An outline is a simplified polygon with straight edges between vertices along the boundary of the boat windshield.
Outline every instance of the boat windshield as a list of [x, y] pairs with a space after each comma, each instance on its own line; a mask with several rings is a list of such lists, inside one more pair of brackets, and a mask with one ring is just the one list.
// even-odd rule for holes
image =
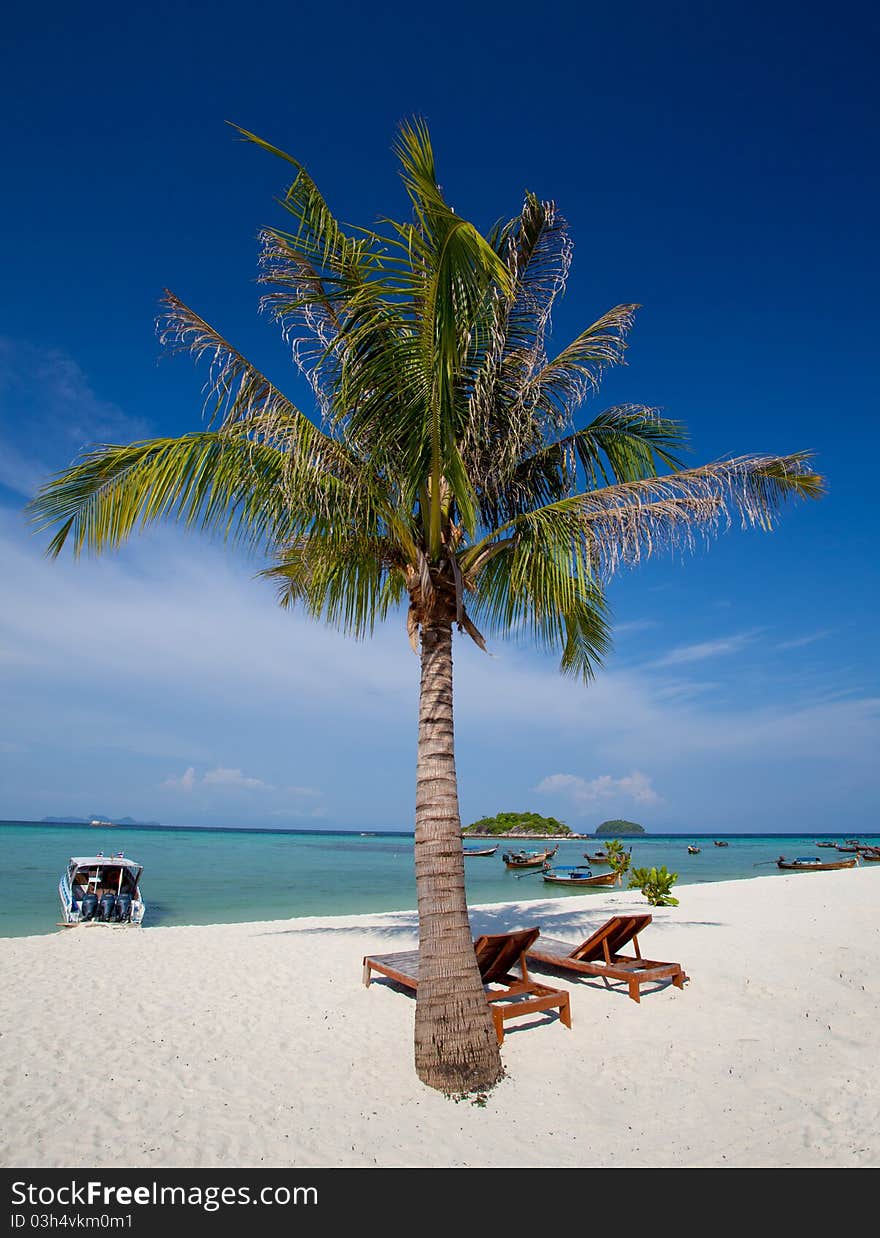
[[71, 885], [74, 900], [79, 901], [88, 893], [95, 893], [99, 898], [106, 893], [118, 894], [127, 893], [136, 898], [137, 888], [134, 873], [126, 866], [108, 862], [108, 864], [80, 866], [75, 872]]

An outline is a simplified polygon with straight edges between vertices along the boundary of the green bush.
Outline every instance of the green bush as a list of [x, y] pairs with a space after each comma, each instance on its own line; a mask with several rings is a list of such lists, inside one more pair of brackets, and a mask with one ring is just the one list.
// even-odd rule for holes
[[604, 846], [610, 867], [617, 873], [619, 881], [622, 880], [622, 876], [631, 868], [631, 852], [625, 849], [622, 843], [617, 840], [611, 840]]
[[678, 873], [669, 873], [664, 865], [659, 868], [653, 867], [649, 868], [633, 868], [630, 874], [629, 888], [639, 888], [650, 904], [656, 906], [679, 906], [679, 900], [671, 895], [670, 890], [678, 877]]

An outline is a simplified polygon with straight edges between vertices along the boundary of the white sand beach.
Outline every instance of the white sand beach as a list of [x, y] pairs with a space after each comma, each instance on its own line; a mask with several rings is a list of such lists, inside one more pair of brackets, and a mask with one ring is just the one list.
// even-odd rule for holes
[[[0, 940], [3, 997], [0, 1054], [6, 1120], [0, 1129], [0, 1163], [22, 1167], [639, 1166], [869, 1166], [880, 1159], [874, 1062], [880, 1014], [880, 870], [763, 876], [751, 880], [679, 887], [680, 907], [657, 910], [641, 941], [643, 955], [682, 962], [691, 979], [683, 991], [645, 988], [640, 1005], [598, 981], [558, 980], [572, 992], [573, 1030], [546, 1016], [510, 1023], [501, 1053], [508, 1073], [483, 1106], [445, 1098], [418, 1083], [412, 1064], [414, 1000], [380, 980], [366, 990], [361, 983], [361, 956], [415, 946], [415, 913], [201, 927], [124, 929], [82, 928], [41, 937]], [[547, 935], [579, 940], [616, 910], [651, 910], [638, 893], [625, 891], [473, 908], [474, 931], [498, 931], [539, 924]]]

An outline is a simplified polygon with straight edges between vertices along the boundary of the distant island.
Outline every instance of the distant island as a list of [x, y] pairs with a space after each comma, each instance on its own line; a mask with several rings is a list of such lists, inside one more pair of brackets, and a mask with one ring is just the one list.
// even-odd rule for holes
[[160, 826], [159, 821], [139, 821], [127, 816], [114, 819], [104, 814], [95, 813], [90, 817], [68, 816], [46, 816], [41, 819], [41, 823], [50, 824], [79, 824], [88, 825], [95, 821], [105, 822], [115, 826]]
[[639, 835], [647, 833], [642, 826], [633, 822], [621, 819], [603, 821], [595, 830], [595, 836]]
[[462, 834], [470, 836], [525, 836], [547, 838], [571, 838], [578, 837], [566, 825], [551, 817], [544, 817], [534, 813], [527, 812], [515, 813], [500, 813], [493, 817], [486, 817], [472, 823], [463, 829]]

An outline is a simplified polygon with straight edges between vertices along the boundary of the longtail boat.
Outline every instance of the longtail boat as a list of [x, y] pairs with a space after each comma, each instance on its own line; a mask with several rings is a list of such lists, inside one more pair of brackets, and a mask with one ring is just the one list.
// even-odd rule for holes
[[726, 847], [729, 845], [727, 841], [723, 840], [714, 840], [714, 846], [719, 847]]
[[545, 865], [541, 876], [545, 882], [581, 887], [602, 886], [609, 886], [618, 881], [618, 874], [614, 871], [597, 875], [593, 875], [589, 867], [585, 866], [560, 866], [552, 867]]
[[701, 848], [697, 846], [693, 845], [688, 845], [687, 850], [689, 854], [700, 854]]
[[862, 861], [880, 861], [880, 848], [874, 848], [870, 850], [864, 850], [860, 853]]
[[798, 857], [788, 861], [782, 855], [777, 859], [776, 864], [779, 869], [789, 871], [825, 871], [841, 869], [848, 869], [856, 867], [858, 863], [858, 856], [856, 855], [849, 859], [839, 861], [823, 862], [817, 857]]
[[825, 848], [836, 848], [837, 844], [831, 841], [820, 841], [816, 843], [816, 847]]
[[597, 865], [606, 865], [610, 863], [610, 859], [606, 852], [600, 851], [594, 854], [591, 854], [587, 852], [584, 853], [584, 858]]
[[549, 859], [557, 853], [558, 845], [551, 850], [540, 852], [526, 852], [522, 850], [517, 852], [504, 852], [502, 857], [508, 869], [539, 868]]
[[490, 856], [494, 855], [498, 848], [497, 844], [490, 848], [472, 848], [464, 847], [463, 850], [465, 856]]
[[858, 853], [859, 849], [858, 844], [847, 845], [837, 844], [836, 848], [839, 852], [846, 853]]

